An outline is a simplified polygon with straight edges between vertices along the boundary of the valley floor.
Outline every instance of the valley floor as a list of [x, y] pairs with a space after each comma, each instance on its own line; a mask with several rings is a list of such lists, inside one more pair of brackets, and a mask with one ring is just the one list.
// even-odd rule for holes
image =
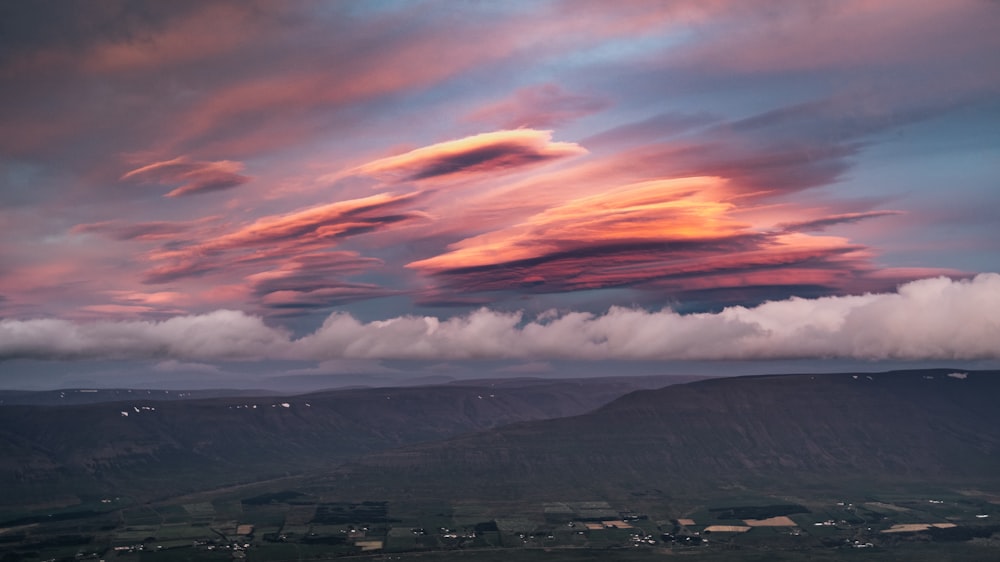
[[1000, 560], [1000, 501], [980, 491], [921, 493], [917, 491], [827, 499], [726, 495], [700, 500], [644, 497], [613, 501], [581, 497], [571, 501], [517, 502], [442, 501], [425, 499], [345, 501], [319, 486], [289, 487], [290, 482], [275, 482], [256, 488], [234, 488], [140, 506], [123, 497], [101, 498], [85, 509], [48, 513], [8, 513], [0, 525], [0, 559], [4, 562], [55, 560], [98, 560], [170, 562], [185, 560], [293, 561], [343, 559], [441, 562], [454, 560], [505, 561], [617, 560], [628, 561], [662, 560], [664, 556], [707, 561], [748, 560]]

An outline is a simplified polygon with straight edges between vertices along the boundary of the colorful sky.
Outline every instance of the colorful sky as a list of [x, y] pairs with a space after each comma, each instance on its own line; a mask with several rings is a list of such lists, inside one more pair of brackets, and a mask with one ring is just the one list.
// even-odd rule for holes
[[138, 383], [163, 386], [213, 381], [250, 386], [263, 371], [273, 374], [561, 374], [569, 367], [599, 373], [704, 370], [704, 360], [763, 365], [768, 361], [835, 361], [987, 364], [1000, 360], [1000, 274], [1000, 106], [1000, 3], [993, 1], [800, 1], [260, 2], [107, 2], [6, 2], [0, 10], [0, 387]]

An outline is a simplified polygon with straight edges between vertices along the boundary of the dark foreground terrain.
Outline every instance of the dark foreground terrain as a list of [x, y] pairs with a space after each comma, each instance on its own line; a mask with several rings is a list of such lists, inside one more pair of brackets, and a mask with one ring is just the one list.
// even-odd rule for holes
[[[57, 464], [60, 455], [93, 447], [124, 448], [103, 434], [117, 422], [149, 419], [169, 404], [116, 403], [69, 407], [73, 412], [112, 407], [118, 418], [92, 417], [75, 432], [50, 420], [34, 422], [18, 407], [0, 408], [7, 451], [19, 454], [29, 437], [47, 443], [38, 455], [55, 465], [38, 472], [35, 482], [56, 481], [62, 473], [75, 477], [48, 505], [7, 502], [0, 518], [0, 560], [318, 560], [344, 557], [379, 560], [660, 560], [666, 555], [699, 560], [1000, 560], [1000, 373], [941, 371], [895, 373], [756, 377], [709, 380], [616, 396], [630, 389], [597, 386], [568, 392], [536, 381], [510, 385], [504, 400], [469, 389], [437, 388], [343, 392], [288, 398], [247, 398], [168, 403], [180, 408], [169, 425], [152, 423], [140, 432], [109, 435], [149, 448], [142, 462], [126, 456], [107, 469]], [[188, 451], [196, 442], [186, 431], [208, 436], [231, 476], [227, 482], [208, 452], [172, 461], [166, 451]], [[9, 498], [31, 490], [31, 469], [16, 473], [16, 463], [5, 457], [4, 492]], [[586, 400], [599, 402], [609, 402], [586, 413]], [[148, 493], [149, 482], [159, 482], [157, 493]], [[283, 469], [287, 474], [249, 477]]]
[[255, 393], [203, 398], [207, 391], [73, 390], [31, 393], [10, 393], [20, 404], [0, 406], [0, 514], [4, 506], [28, 507], [32, 504], [51, 506], [81, 504], [109, 494], [128, 495], [144, 502], [161, 496], [308, 472], [324, 471], [366, 453], [483, 430], [518, 421], [546, 419], [585, 413], [635, 389], [654, 388], [691, 378], [627, 377], [559, 380], [524, 379], [470, 382], [407, 388], [364, 388], [285, 396]]

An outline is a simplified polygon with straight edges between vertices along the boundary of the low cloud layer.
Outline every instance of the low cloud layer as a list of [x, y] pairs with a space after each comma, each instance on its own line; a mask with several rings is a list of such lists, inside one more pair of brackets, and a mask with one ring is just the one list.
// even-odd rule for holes
[[267, 326], [262, 319], [235, 311], [222, 310], [202, 315], [182, 316], [159, 322], [139, 321], [79, 323], [50, 319], [0, 321], [0, 359], [130, 358], [187, 361], [285, 359], [324, 361], [338, 359], [400, 359], [435, 360], [516, 359], [532, 361], [559, 359], [679, 360], [825, 358], [924, 360], [1000, 359], [1000, 273], [987, 273], [968, 280], [933, 278], [907, 283], [896, 292], [768, 302], [754, 308], [732, 307], [720, 312], [682, 315], [668, 309], [655, 312], [616, 307], [601, 315], [579, 312], [549, 312], [529, 320], [521, 314], [484, 309], [451, 318], [404, 316], [364, 323], [344, 313], [331, 314], [317, 331], [296, 340], [287, 332]]

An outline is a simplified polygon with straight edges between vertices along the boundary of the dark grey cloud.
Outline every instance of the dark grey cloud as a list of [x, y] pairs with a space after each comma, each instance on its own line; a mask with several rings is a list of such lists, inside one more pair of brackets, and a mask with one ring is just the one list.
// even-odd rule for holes
[[124, 241], [131, 240], [141, 240], [145, 241], [158, 240], [176, 241], [178, 237], [214, 219], [214, 216], [209, 218], [196, 221], [158, 221], [130, 222], [117, 220], [80, 224], [73, 227], [70, 232], [77, 233], [85, 233], [100, 234], [116, 240]]
[[356, 173], [405, 181], [411, 181], [445, 177], [458, 177], [476, 175], [499, 174], [540, 163], [586, 154], [586, 150], [575, 143], [551, 142], [552, 131], [529, 129], [513, 129], [496, 131], [438, 143], [402, 154], [372, 161], [352, 171]]
[[893, 216], [905, 214], [899, 211], [886, 210], [882, 211], [876, 211], [853, 213], [844, 213], [801, 222], [782, 223], [776, 226], [787, 232], [799, 232], [822, 231], [829, 227], [844, 224], [853, 224], [868, 219], [889, 216]]
[[159, 2], [144, 0], [102, 0], [94, 2], [84, 2], [53, 0], [34, 0], [27, 2], [0, 2], [0, 66], [6, 60], [36, 52], [41, 49], [56, 49], [81, 52], [98, 43], [125, 43], [144, 40], [149, 34], [162, 29], [178, 18], [188, 15], [202, 8], [206, 3], [195, 0], [178, 0], [167, 2]]
[[275, 291], [265, 294], [260, 300], [260, 305], [269, 310], [269, 315], [283, 316], [304, 314], [321, 310], [328, 310], [332, 308], [365, 300], [402, 294], [400, 292], [377, 285], [365, 283], [337, 282], [333, 280], [328, 280], [320, 286], [314, 286], [303, 289], [295, 289]]
[[[755, 233], [718, 239], [694, 240], [669, 240], [578, 245], [528, 258], [476, 266], [453, 268], [438, 271], [433, 274], [442, 284], [441, 288], [460, 293], [472, 293], [494, 291], [511, 291], [547, 293], [632, 286], [650, 282], [660, 278], [679, 275], [676, 271], [691, 267], [691, 262], [723, 254], [735, 254], [760, 249], [767, 239], [765, 235]], [[701, 276], [707, 273], [704, 266], [696, 270]]]
[[492, 171], [514, 168], [558, 158], [560, 155], [541, 154], [534, 150], [517, 144], [499, 144], [470, 150], [461, 154], [442, 156], [427, 160], [419, 169], [414, 171], [407, 179], [412, 180], [424, 179], [455, 174], [472, 170], [485, 169]]

